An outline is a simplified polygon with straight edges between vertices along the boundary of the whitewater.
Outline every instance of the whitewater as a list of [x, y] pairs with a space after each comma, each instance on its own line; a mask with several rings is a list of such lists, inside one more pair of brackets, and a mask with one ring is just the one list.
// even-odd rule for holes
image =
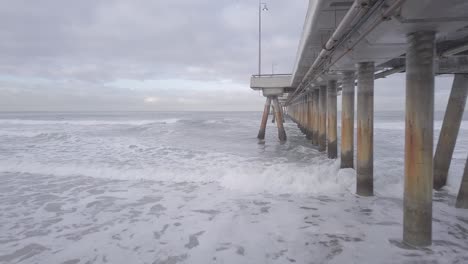
[[[404, 112], [376, 112], [374, 135], [374, 197], [359, 197], [355, 195], [355, 171], [351, 169], [339, 170], [339, 160], [330, 160], [316, 150], [293, 123], [287, 119], [285, 125], [288, 141], [282, 144], [278, 141], [275, 124], [268, 123], [265, 142], [256, 140], [261, 112], [24, 112], [20, 113], [0, 113], [0, 263], [233, 263], [468, 263], [468, 211], [453, 208], [463, 172], [468, 146], [468, 116], [463, 120], [449, 174], [448, 186], [434, 194], [433, 213], [433, 243], [431, 247], [415, 249], [402, 245], [402, 225], [404, 145]], [[444, 114], [437, 111], [434, 138], [436, 144]]]

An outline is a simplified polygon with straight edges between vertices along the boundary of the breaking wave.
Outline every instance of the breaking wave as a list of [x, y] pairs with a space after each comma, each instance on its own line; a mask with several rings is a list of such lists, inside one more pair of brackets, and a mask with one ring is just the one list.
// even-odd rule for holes
[[[60, 114], [61, 119], [49, 115], [46, 119], [22, 118], [0, 119], [0, 172], [8, 172], [68, 176], [77, 175], [91, 177], [124, 180], [142, 180], [184, 182], [216, 183], [225, 188], [249, 192], [304, 193], [328, 194], [332, 193], [355, 192], [355, 171], [351, 169], [339, 170], [339, 160], [330, 160], [311, 146], [293, 123], [285, 122], [289, 141], [285, 144], [278, 144], [275, 124], [268, 123], [266, 141], [259, 145], [256, 136], [260, 114], [245, 113], [209, 114], [177, 113], [157, 116], [137, 114], [133, 117], [121, 116], [105, 119], [100, 116], [68, 116]], [[376, 121], [374, 179], [376, 195], [401, 197], [403, 190], [403, 160], [404, 122], [391, 120]], [[460, 182], [466, 158], [467, 134], [468, 128], [463, 124], [455, 151], [448, 182], [448, 191], [455, 194]], [[442, 123], [438, 119], [436, 126]]]
[[354, 189], [354, 169], [340, 170], [338, 161], [331, 161], [317, 157], [314, 163], [306, 166], [300, 164], [283, 162], [270, 162], [250, 161], [233, 157], [213, 157], [204, 159], [199, 156], [195, 156], [180, 163], [174, 161], [170, 164], [149, 165], [141, 163], [137, 166], [126, 164], [114, 164], [77, 162], [67, 163], [42, 163], [35, 161], [0, 161], [0, 171], [9, 172], [64, 176], [82, 176], [121, 180], [150, 180], [155, 181], [217, 183], [226, 188], [240, 191], [251, 192], [300, 193], [337, 193]]

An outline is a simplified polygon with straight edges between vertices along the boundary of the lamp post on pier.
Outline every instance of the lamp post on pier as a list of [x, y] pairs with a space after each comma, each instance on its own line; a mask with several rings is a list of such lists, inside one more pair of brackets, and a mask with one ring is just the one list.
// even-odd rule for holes
[[258, 33], [259, 31], [258, 40], [259, 40], [258, 43], [258, 74], [260, 77], [261, 73], [261, 24], [262, 20], [261, 19], [262, 11], [268, 11], [268, 7], [267, 7], [266, 3], [261, 2], [261, 0], [259, 0], [258, 11], [259, 22], [258, 27]]

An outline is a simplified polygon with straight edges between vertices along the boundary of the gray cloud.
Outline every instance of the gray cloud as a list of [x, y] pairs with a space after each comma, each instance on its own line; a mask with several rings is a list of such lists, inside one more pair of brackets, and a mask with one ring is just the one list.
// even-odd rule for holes
[[[263, 98], [249, 88], [249, 75], [257, 72], [257, 0], [182, 0], [176, 1], [142, 0], [87, 0], [73, 1], [51, 0], [34, 1], [20, 0], [0, 0], [0, 110], [243, 110], [262, 110]], [[308, 2], [304, 0], [293, 1], [269, 0], [269, 11], [263, 15], [263, 72], [271, 72], [273, 62], [277, 73], [289, 73], [292, 69]], [[400, 75], [377, 82], [376, 99], [376, 109], [388, 109], [401, 108], [404, 80]], [[449, 91], [440, 90], [445, 97]]]
[[[2, 73], [23, 76], [38, 76], [55, 79], [76, 79], [93, 82], [114, 80], [119, 78], [142, 79], [168, 78], [231, 79], [244, 83], [256, 68], [257, 44], [257, 2], [226, 0], [217, 1], [207, 0], [158, 1], [150, 0], [131, 1], [121, 0], [110, 1], [98, 0], [68, 1], [53, 0], [39, 1], [18, 1], [1, 2], [0, 17], [2, 36], [0, 44], [0, 55], [7, 60], [1, 62]], [[294, 57], [307, 1], [290, 1], [271, 0], [269, 13], [265, 14], [264, 22], [265, 64], [274, 56], [279, 66], [289, 70]]]
[[[237, 0], [191, 0], [169, 1], [140, 0], [136, 1], [118, 0], [89, 0], [73, 1], [51, 0], [37, 1], [15, 0], [2, 0], [0, 4], [0, 63], [0, 110], [113, 109], [189, 109], [221, 109], [223, 104], [229, 109], [261, 109], [262, 98], [248, 88], [249, 75], [256, 71], [257, 55], [257, 1]], [[307, 0], [295, 1], [269, 0], [270, 11], [264, 15], [264, 65], [271, 65], [275, 60], [277, 71], [287, 72], [291, 69], [306, 10]], [[142, 91], [131, 86], [122, 87], [113, 85], [120, 80], [156, 81], [161, 80], [187, 80], [198, 86], [196, 92], [189, 87], [168, 91], [165, 87], [155, 86]], [[148, 105], [144, 100], [148, 96], [159, 97], [158, 101]], [[217, 89], [203, 90], [204, 82], [211, 86], [218, 84]]]

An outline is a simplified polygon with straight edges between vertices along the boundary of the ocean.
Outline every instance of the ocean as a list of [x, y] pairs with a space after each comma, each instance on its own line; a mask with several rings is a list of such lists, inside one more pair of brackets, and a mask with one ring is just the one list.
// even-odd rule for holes
[[[300, 263], [468, 263], [468, 211], [454, 208], [455, 198], [460, 184], [468, 149], [468, 115], [464, 116], [449, 174], [448, 186], [439, 192], [434, 192], [433, 215], [433, 246], [422, 249], [408, 248], [402, 244], [402, 227], [404, 140], [404, 112], [376, 112], [374, 130], [374, 180], [375, 196], [367, 198], [355, 196], [355, 172], [351, 169], [339, 170], [339, 160], [328, 160], [325, 153], [319, 153], [288, 118], [285, 124], [288, 141], [282, 144], [278, 141], [275, 123], [268, 122], [265, 142], [256, 140], [262, 112], [22, 112], [0, 114], [0, 263]], [[435, 148], [444, 113], [437, 111], [435, 123]]]

